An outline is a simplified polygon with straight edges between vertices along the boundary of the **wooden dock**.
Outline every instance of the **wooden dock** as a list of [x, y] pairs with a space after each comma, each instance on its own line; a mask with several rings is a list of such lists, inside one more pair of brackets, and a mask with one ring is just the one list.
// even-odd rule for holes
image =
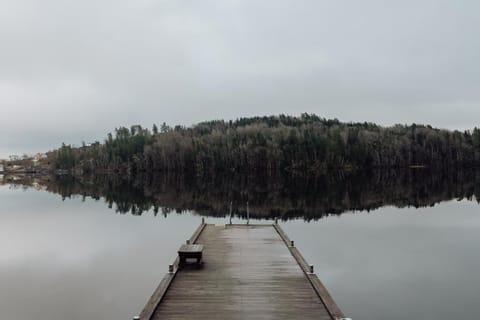
[[318, 278], [289, 238], [277, 224], [269, 225], [214, 225], [202, 223], [190, 239], [190, 243], [204, 245], [203, 264], [189, 264], [179, 267], [179, 259], [177, 258], [139, 316], [134, 319], [148, 320], [171, 319], [314, 319], [337, 320], [345, 317]]

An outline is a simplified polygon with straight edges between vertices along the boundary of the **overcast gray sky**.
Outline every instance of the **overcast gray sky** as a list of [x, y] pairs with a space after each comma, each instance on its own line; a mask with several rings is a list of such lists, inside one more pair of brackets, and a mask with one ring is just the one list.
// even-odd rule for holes
[[74, 144], [103, 139], [108, 132], [121, 125], [141, 124], [148, 127], [161, 122], [188, 125], [204, 120], [284, 113], [294, 115], [306, 112], [347, 121], [369, 121], [387, 125], [398, 123], [429, 123], [437, 127], [465, 129], [480, 125], [480, 37], [480, 1], [406, 0], [398, 1], [370, 0], [358, 1], [210, 0], [127, 0], [0, 0], [0, 158], [15, 153], [45, 151], [58, 146], [63, 142]]

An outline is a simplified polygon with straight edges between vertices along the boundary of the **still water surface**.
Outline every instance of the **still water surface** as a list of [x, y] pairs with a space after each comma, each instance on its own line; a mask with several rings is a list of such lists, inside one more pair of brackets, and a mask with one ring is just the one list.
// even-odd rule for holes
[[[0, 187], [0, 307], [2, 318], [22, 320], [130, 319], [141, 310], [175, 256], [177, 247], [190, 236], [201, 221], [201, 216], [192, 211], [154, 216], [152, 209], [140, 215], [118, 214], [101, 200], [75, 197], [63, 200], [59, 195], [31, 189], [12, 189], [8, 184]], [[309, 262], [315, 265], [316, 272], [346, 315], [356, 320], [413, 319], [431, 319], [476, 318], [480, 311], [478, 300], [480, 296], [480, 250], [480, 214], [477, 202], [466, 200], [449, 200], [428, 208], [398, 208], [387, 206], [368, 212], [346, 212], [339, 216], [328, 216], [315, 221], [306, 222], [301, 218], [281, 222], [282, 226]], [[229, 218], [207, 217], [207, 223], [227, 223]], [[233, 222], [244, 223], [237, 217]]]

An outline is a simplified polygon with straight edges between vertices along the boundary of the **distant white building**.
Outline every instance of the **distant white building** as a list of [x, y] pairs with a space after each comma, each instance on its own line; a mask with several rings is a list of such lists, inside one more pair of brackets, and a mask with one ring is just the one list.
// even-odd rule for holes
[[47, 155], [43, 153], [38, 153], [36, 154], [32, 157], [34, 162], [36, 162], [42, 160], [47, 159]]

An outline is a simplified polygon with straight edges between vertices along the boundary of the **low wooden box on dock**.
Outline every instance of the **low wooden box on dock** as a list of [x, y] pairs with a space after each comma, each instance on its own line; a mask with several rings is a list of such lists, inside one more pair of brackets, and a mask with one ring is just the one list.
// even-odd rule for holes
[[202, 255], [204, 247], [203, 245], [197, 244], [184, 244], [179, 248], [178, 253], [180, 260], [180, 264], [182, 264], [186, 263], [186, 259], [196, 259], [196, 263], [200, 263], [202, 259]]

